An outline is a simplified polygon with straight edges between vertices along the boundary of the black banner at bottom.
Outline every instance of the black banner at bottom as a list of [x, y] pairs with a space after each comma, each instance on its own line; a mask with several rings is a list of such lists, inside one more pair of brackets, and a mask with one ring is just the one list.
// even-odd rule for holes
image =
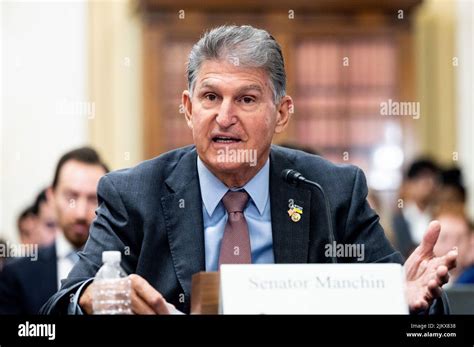
[[243, 344], [251, 342], [261, 344], [313, 344], [317, 343], [334, 344], [368, 344], [417, 345], [421, 344], [440, 345], [474, 345], [474, 316], [356, 316], [352, 315], [338, 316], [303, 315], [299, 316], [278, 315], [242, 316], [191, 316], [65, 316], [61, 317], [47, 316], [0, 316], [0, 343], [2, 347], [13, 345], [70, 345], [111, 344], [115, 345], [172, 344]]

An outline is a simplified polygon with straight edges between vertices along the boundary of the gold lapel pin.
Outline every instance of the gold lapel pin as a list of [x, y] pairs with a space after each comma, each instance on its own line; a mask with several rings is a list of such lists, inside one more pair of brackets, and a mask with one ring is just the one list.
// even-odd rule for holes
[[300, 221], [301, 220], [301, 216], [303, 212], [303, 208], [302, 207], [295, 204], [293, 199], [290, 199], [289, 202], [289, 208], [288, 213], [291, 218], [292, 221], [295, 222], [295, 223]]

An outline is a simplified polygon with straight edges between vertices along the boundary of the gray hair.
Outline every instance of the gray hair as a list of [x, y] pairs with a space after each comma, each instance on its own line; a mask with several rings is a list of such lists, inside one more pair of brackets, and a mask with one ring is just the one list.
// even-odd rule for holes
[[190, 53], [187, 66], [188, 89], [192, 96], [195, 85], [197, 75], [202, 64], [205, 60], [218, 60], [225, 59], [237, 66], [263, 68], [267, 73], [270, 80], [275, 104], [286, 94], [286, 76], [281, 48], [274, 38], [266, 31], [262, 29], [258, 29], [248, 25], [240, 26], [231, 25], [233, 26], [221, 26], [213, 29], [205, 33], [203, 37], [194, 45]]

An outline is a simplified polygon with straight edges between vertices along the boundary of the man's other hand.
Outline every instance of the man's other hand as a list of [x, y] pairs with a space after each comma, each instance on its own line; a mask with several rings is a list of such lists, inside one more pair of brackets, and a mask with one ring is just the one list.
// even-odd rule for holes
[[[150, 285], [145, 279], [138, 275], [134, 274], [128, 276], [131, 282], [131, 307], [134, 314], [170, 314], [170, 311], [174, 306], [168, 303], [163, 296]], [[86, 288], [86, 289], [82, 294], [79, 300], [79, 304], [83, 310], [88, 314], [93, 314], [92, 299], [92, 293], [94, 284], [93, 283]]]
[[427, 310], [435, 298], [441, 297], [441, 287], [450, 280], [448, 271], [455, 267], [458, 253], [456, 248], [439, 257], [435, 256], [433, 249], [438, 239], [441, 229], [440, 223], [436, 221], [431, 221], [421, 243], [414, 251], [406, 261], [404, 266], [406, 275], [406, 291], [408, 303], [411, 312], [416, 312], [422, 310]]

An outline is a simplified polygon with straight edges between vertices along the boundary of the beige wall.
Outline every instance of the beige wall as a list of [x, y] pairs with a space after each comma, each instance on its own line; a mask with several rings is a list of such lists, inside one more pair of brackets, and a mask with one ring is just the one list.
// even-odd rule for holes
[[459, 162], [463, 170], [465, 182], [468, 189], [468, 211], [472, 219], [474, 219], [474, 120], [474, 69], [473, 65], [474, 61], [474, 1], [468, 0], [456, 0], [457, 24], [456, 47], [456, 53], [459, 58], [459, 66], [456, 70], [457, 74], [457, 93], [456, 98], [457, 108], [457, 148], [459, 152]]
[[87, 51], [86, 24], [87, 10], [85, 2], [38, 2], [30, 1], [24, 2], [0, 1], [2, 19], [0, 23], [2, 72], [1, 78], [0, 157], [0, 237], [15, 242], [19, 239], [15, 221], [22, 209], [33, 203], [36, 194], [52, 182], [54, 169], [60, 156], [65, 152], [73, 148], [87, 144], [87, 128], [90, 116], [86, 112], [91, 104], [86, 94], [86, 71]]
[[474, 98], [474, 71], [471, 64], [474, 60], [473, 49], [474, 44], [473, 37], [474, 2], [470, 0], [425, 0], [418, 10], [415, 23], [416, 43], [417, 87], [418, 99], [421, 103], [421, 110], [422, 116], [417, 123], [419, 152], [430, 155], [441, 163], [448, 166], [454, 165], [461, 167], [464, 177], [464, 182], [468, 190], [468, 213], [474, 218], [474, 138], [473, 134]]
[[117, 1], [88, 1], [89, 75], [88, 73], [90, 99], [94, 100], [96, 108], [96, 117], [89, 123], [90, 141], [100, 152], [112, 169], [116, 169], [132, 166], [143, 160], [142, 143], [142, 125], [141, 38], [141, 24], [139, 16], [132, 5], [132, 1], [124, 0]]
[[418, 142], [421, 154], [428, 154], [444, 164], [450, 164], [453, 160], [453, 154], [456, 150], [456, 112], [455, 95], [456, 91], [455, 76], [455, 68], [452, 63], [455, 55], [455, 2], [450, 0], [425, 0], [417, 12], [415, 23], [415, 46], [417, 81], [417, 93], [421, 108], [421, 117], [415, 124], [419, 136]]

